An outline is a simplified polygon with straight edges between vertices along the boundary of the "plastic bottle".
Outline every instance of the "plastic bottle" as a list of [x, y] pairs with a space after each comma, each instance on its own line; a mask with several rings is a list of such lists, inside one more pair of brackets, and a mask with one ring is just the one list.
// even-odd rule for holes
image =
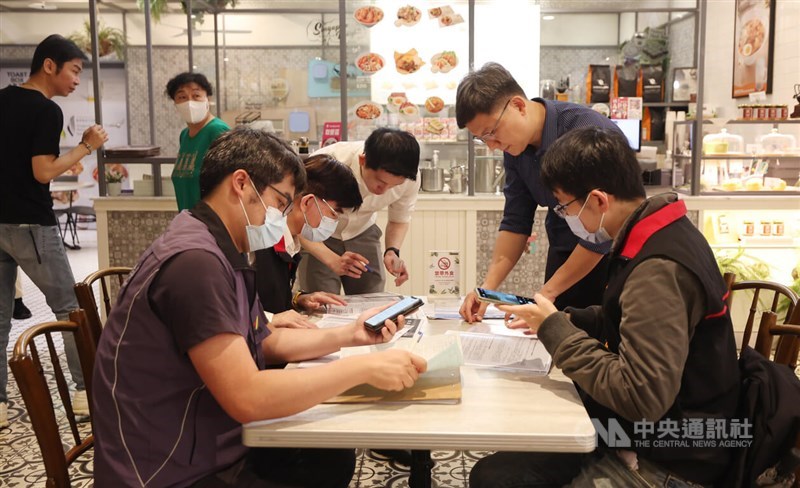
[[432, 167], [438, 167], [439, 157], [439, 150], [433, 150], [432, 163]]

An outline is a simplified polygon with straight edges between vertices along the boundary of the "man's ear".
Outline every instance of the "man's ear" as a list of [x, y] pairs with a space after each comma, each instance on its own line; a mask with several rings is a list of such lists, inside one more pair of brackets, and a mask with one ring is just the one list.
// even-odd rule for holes
[[603, 213], [607, 212], [609, 209], [609, 203], [610, 195], [607, 193], [600, 190], [593, 190], [591, 193], [591, 198], [595, 198], [598, 206], [598, 210]]
[[233, 193], [239, 198], [244, 199], [244, 195], [246, 190], [246, 187], [251, 186], [248, 173], [240, 168], [232, 173], [230, 182]]
[[313, 206], [314, 195], [312, 194], [307, 194], [300, 197], [300, 207], [305, 213], [312, 206]]
[[42, 70], [46, 73], [44, 74], [52, 75], [56, 73], [58, 69], [56, 62], [51, 58], [45, 58], [44, 63], [43, 61]]
[[527, 106], [524, 99], [516, 95], [512, 99], [510, 103], [515, 109], [519, 111], [521, 115], [525, 115], [527, 110]]
[[358, 158], [359, 164], [362, 167], [360, 168], [364, 168], [366, 164], [366, 157], [364, 153], [360, 153]]

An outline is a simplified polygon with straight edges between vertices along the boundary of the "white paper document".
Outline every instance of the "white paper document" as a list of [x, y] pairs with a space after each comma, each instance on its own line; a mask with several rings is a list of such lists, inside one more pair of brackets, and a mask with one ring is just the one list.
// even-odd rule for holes
[[399, 342], [396, 347], [408, 350], [412, 353], [422, 357], [427, 361], [427, 372], [449, 369], [458, 369], [464, 362], [462, 351], [458, 335], [440, 335], [430, 336], [418, 335], [417, 338], [404, 342]]
[[525, 334], [526, 329], [512, 329], [507, 327], [504, 320], [492, 319], [486, 319], [481, 322], [476, 323], [469, 328], [467, 332], [491, 334], [514, 337], [537, 338], [537, 334]]
[[366, 310], [394, 302], [402, 298], [402, 296], [392, 293], [369, 293], [371, 294], [349, 295], [343, 297], [347, 304], [342, 306], [338, 305], [328, 305], [326, 311], [326, 315], [330, 315], [355, 318], [360, 314]]
[[535, 374], [544, 375], [549, 372], [552, 362], [552, 358], [541, 342], [537, 339], [465, 332], [449, 331], [445, 335], [458, 335], [460, 339], [465, 365], [477, 367], [504, 369], [530, 372]]
[[[460, 320], [461, 318], [459, 311], [463, 300], [441, 300], [426, 305], [425, 310], [427, 317], [433, 319], [455, 319]], [[484, 319], [503, 319], [505, 316], [504, 312], [500, 311], [491, 303], [487, 308], [483, 316]]]

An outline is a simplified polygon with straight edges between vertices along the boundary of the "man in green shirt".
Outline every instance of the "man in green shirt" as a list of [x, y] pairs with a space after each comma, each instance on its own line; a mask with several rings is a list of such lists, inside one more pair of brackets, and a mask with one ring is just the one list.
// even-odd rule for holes
[[212, 85], [203, 74], [185, 72], [174, 77], [167, 84], [166, 92], [175, 104], [177, 112], [187, 125], [180, 135], [180, 146], [172, 176], [179, 211], [192, 208], [200, 199], [199, 177], [204, 156], [210, 145], [219, 135], [231, 128], [226, 123], [211, 113], [208, 97], [213, 95]]

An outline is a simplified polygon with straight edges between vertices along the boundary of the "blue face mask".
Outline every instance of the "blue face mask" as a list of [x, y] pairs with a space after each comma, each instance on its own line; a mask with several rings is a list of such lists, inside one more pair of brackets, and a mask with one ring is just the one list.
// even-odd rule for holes
[[246, 227], [247, 236], [249, 247], [249, 252], [253, 252], [264, 249], [270, 248], [277, 244], [283, 236], [287, 223], [286, 216], [283, 215], [281, 211], [273, 207], [267, 207], [264, 203], [255, 186], [251, 179], [251, 183], [266, 211], [265, 222], [257, 226], [251, 224], [241, 198], [240, 202], [248, 224]]
[[[315, 228], [309, 224], [305, 211], [303, 214], [305, 222], [301, 230], [301, 236], [306, 239], [312, 242], [322, 242], [328, 239], [333, 234], [336, 229], [338, 224], [338, 220], [323, 215], [319, 204], [315, 195], [314, 200], [321, 218], [319, 226]], [[335, 210], [323, 199], [323, 203], [335, 214]]]
[[577, 215], [565, 215], [564, 217], [572, 232], [579, 238], [588, 242], [599, 244], [605, 243], [611, 241], [612, 237], [608, 233], [602, 226], [605, 214], [603, 212], [597, 231], [593, 233], [589, 232], [579, 218], [589, 199], [588, 196]]

